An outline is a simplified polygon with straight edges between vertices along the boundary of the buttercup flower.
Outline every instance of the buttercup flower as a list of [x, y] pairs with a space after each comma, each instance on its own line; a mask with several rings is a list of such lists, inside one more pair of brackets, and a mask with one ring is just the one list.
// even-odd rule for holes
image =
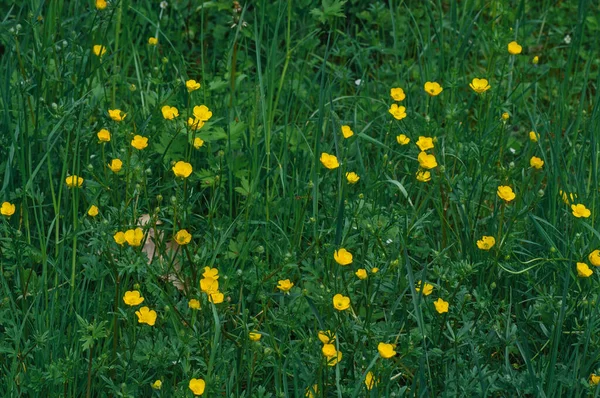
[[504, 112], [501, 117], [503, 121], [507, 121], [510, 117], [510, 114], [508, 112]]
[[416, 143], [416, 144], [419, 148], [422, 151], [424, 151], [434, 148], [433, 138], [429, 137], [419, 136], [419, 138]]
[[11, 202], [3, 202], [1, 208], [0, 207], [0, 212], [3, 216], [8, 217], [12, 216], [15, 212], [15, 205], [10, 203]]
[[507, 202], [509, 202], [515, 199], [516, 195], [510, 186], [499, 186], [497, 190], [497, 194], [499, 197]]
[[105, 129], [101, 129], [97, 134], [98, 140], [101, 142], [109, 142], [111, 138], [110, 132], [109, 131]]
[[391, 97], [396, 101], [398, 101], [400, 102], [404, 100], [406, 96], [402, 88], [391, 88], [390, 93]]
[[78, 175], [74, 175], [66, 177], [66, 185], [70, 188], [77, 187], [81, 187], [84, 181], [85, 180], [81, 177], [76, 176]]
[[429, 171], [423, 170], [418, 170], [416, 174], [416, 179], [421, 182], [427, 182], [431, 180], [431, 174]]
[[184, 161], [179, 161], [175, 163], [175, 164], [172, 168], [173, 171], [176, 177], [185, 178], [189, 177], [192, 173], [193, 169], [191, 164]]
[[175, 241], [180, 245], [185, 245], [189, 243], [190, 243], [192, 237], [193, 236], [186, 231], [188, 230], [182, 229], [177, 232], [175, 236]]
[[592, 265], [596, 266], [600, 266], [600, 250], [596, 249], [598, 250], [595, 250], [589, 254], [588, 258]]
[[324, 356], [330, 358], [336, 355], [338, 353], [334, 344], [327, 343], [325, 344], [324, 344], [322, 348], [322, 352]]
[[178, 110], [176, 107], [172, 107], [168, 105], [164, 105], [161, 109], [162, 114], [164, 119], [168, 120], [172, 120], [176, 117], [179, 116]]
[[379, 353], [382, 358], [387, 359], [391, 358], [397, 354], [397, 352], [393, 349], [395, 348], [393, 344], [390, 344], [381, 342], [378, 344], [378, 348], [377, 348]]
[[513, 41], [508, 44], [508, 52], [513, 55], [516, 55], [521, 53], [522, 51], [522, 46], [521, 46], [515, 41]]
[[108, 110], [109, 116], [113, 121], [120, 122], [124, 120], [126, 118], [127, 114], [123, 112], [119, 109], [110, 109]]
[[585, 205], [581, 204], [573, 204], [572, 206], [571, 204], [572, 213], [575, 217], [580, 218], [587, 218], [591, 216], [591, 210], [587, 209]]
[[188, 123], [187, 121], [188, 126], [191, 130], [196, 131], [200, 129], [204, 126], [204, 122], [203, 121], [196, 118], [188, 118]]
[[535, 142], [537, 142], [539, 139], [539, 134], [533, 131], [530, 131], [529, 133], [529, 137], [530, 141]]
[[418, 158], [419, 164], [421, 168], [426, 169], [432, 169], [438, 166], [435, 156], [432, 154], [427, 154], [427, 153], [423, 151], [419, 153]]
[[538, 169], [538, 170], [542, 168], [544, 164], [544, 162], [541, 158], [534, 156], [530, 159], [530, 166], [533, 168]]
[[336, 355], [332, 357], [328, 357], [327, 360], [327, 365], [330, 366], [335, 366], [337, 363], [341, 361], [343, 356], [341, 351], [336, 351]]
[[371, 273], [375, 274], [379, 272], [379, 268], [378, 267], [374, 267], [371, 269]]
[[193, 109], [193, 114], [196, 119], [204, 122], [209, 120], [212, 116], [212, 112], [208, 109], [208, 107], [204, 105], [199, 105], [201, 106], [195, 106]]
[[424, 90], [431, 96], [436, 96], [440, 94], [443, 90], [439, 83], [435, 82], [426, 82], [424, 86]]
[[200, 378], [201, 379], [192, 378], [189, 383], [189, 388], [193, 393], [196, 396], [204, 395], [203, 394], [205, 390], [205, 382], [204, 380]]
[[316, 398], [316, 394], [318, 393], [318, 384], [317, 386], [316, 384], [311, 387], [308, 387], [306, 390], [305, 397], [310, 398]]
[[188, 91], [188, 92], [192, 92], [200, 88], [201, 87], [200, 83], [199, 83], [192, 79], [186, 81], [186, 87]]
[[439, 314], [446, 313], [448, 312], [449, 304], [449, 303], [445, 301], [441, 298], [438, 298], [434, 303], [435, 308], [436, 310]]
[[106, 0], [96, 0], [95, 3], [96, 9], [100, 10], [104, 10], [107, 6], [107, 4]]
[[[422, 294], [426, 296], [430, 295], [433, 291], [433, 285], [428, 283], [425, 283], [422, 290], [423, 290]], [[421, 291], [421, 281], [418, 281], [415, 287], [415, 289], [418, 293], [419, 292]]]
[[321, 162], [326, 168], [331, 169], [335, 169], [339, 167], [339, 163], [337, 158], [335, 155], [331, 155], [327, 153], [323, 152], [321, 155], [320, 160]]
[[491, 236], [482, 236], [482, 238], [481, 239], [477, 241], [477, 247], [482, 250], [490, 250], [495, 244], [495, 238]]
[[135, 312], [135, 313], [138, 318], [138, 323], [147, 324], [150, 326], [154, 326], [155, 322], [157, 318], [157, 314], [155, 310], [151, 310], [147, 307], [145, 306], [138, 309], [140, 310]]
[[123, 164], [121, 160], [119, 159], [113, 159], [108, 165], [109, 168], [115, 173], [119, 172], [121, 169]]
[[142, 229], [138, 227], [139, 228], [126, 230], [125, 233], [125, 239], [130, 246], [140, 246], [144, 236], [143, 230]]
[[223, 302], [224, 300], [224, 296], [222, 292], [217, 291], [217, 292], [210, 293], [208, 296], [209, 301], [214, 304], [219, 304]]
[[360, 280], [363, 280], [367, 278], [368, 276], [368, 275], [366, 270], [361, 268], [356, 271], [355, 274]]
[[196, 310], [200, 309], [200, 301], [196, 299], [190, 299], [188, 302], [188, 306], [190, 309], [194, 309]]
[[573, 193], [571, 193], [567, 194], [567, 193], [561, 190], [559, 192], [564, 203], [568, 205], [569, 204], [573, 202], [577, 197], [577, 195]]
[[284, 280], [279, 280], [278, 283], [277, 288], [281, 291], [285, 293], [290, 291], [290, 290], [294, 285], [295, 284], [288, 279]]
[[93, 53], [97, 56], [101, 58], [106, 52], [106, 47], [102, 45], [94, 45], [93, 48]]
[[204, 145], [204, 141], [199, 137], [195, 137], [193, 143], [194, 148], [197, 149], [198, 149]]
[[249, 332], [249, 338], [250, 340], [255, 342], [260, 340], [262, 337], [262, 335], [260, 333], [256, 332]]
[[365, 383], [367, 390], [372, 390], [372, 388], [378, 384], [379, 380], [378, 381], [370, 370], [366, 375], [365, 378]]
[[343, 266], [351, 264], [353, 260], [353, 255], [344, 248], [340, 248], [339, 250], [334, 251], [334, 258], [335, 260], [338, 264]]
[[201, 290], [205, 293], [210, 294], [218, 292], [219, 285], [218, 280], [208, 277], [206, 277], [200, 280], [200, 286]]
[[145, 300], [144, 297], [141, 297], [140, 292], [136, 290], [132, 291], [126, 291], [123, 297], [123, 299], [124, 303], [130, 306], [136, 306], [140, 304]]
[[406, 145], [410, 142], [410, 138], [403, 134], [401, 134], [396, 137], [398, 144], [402, 145]]
[[156, 380], [155, 382], [151, 384], [152, 389], [156, 390], [160, 390], [162, 387], [162, 381], [160, 380]]
[[589, 381], [590, 385], [596, 386], [597, 385], [600, 383], [600, 375], [597, 375], [593, 373], [590, 376]]
[[395, 103], [390, 106], [389, 112], [395, 119], [400, 120], [404, 119], [407, 115], [406, 112], [406, 108], [403, 106], [399, 106]]
[[95, 205], [91, 205], [87, 212], [88, 215], [92, 217], [96, 217], [99, 213], [99, 210], [97, 206]]
[[135, 135], [131, 142], [131, 145], [135, 148], [139, 150], [142, 150], [148, 146], [148, 138], [139, 135]]
[[154, 37], [150, 37], [148, 40], [148, 44], [152, 46], [156, 46], [158, 43], [158, 38]]
[[343, 137], [347, 139], [354, 135], [354, 133], [350, 127], [351, 126], [345, 125], [344, 124], [341, 128], [342, 133]]
[[470, 86], [475, 92], [479, 94], [483, 93], [489, 89], [491, 88], [487, 79], [484, 79], [474, 78], [470, 84]]
[[218, 274], [219, 272], [217, 268], [213, 268], [206, 266], [205, 268], [204, 266], [204, 271], [202, 275], [205, 278], [211, 278], [216, 280], [219, 279], [219, 275]]
[[347, 182], [350, 184], [356, 184], [360, 179], [360, 177], [354, 172], [347, 172], [346, 175]]
[[578, 262], [577, 261], [577, 266], [576, 264], [578, 276], [584, 278], [590, 277], [593, 273], [593, 272], [586, 263]]
[[318, 337], [320, 341], [324, 344], [332, 344], [335, 342], [336, 338], [335, 334], [328, 330], [326, 331], [319, 331], [318, 333]]
[[337, 293], [333, 298], [333, 305], [336, 310], [341, 311], [348, 309], [350, 306], [350, 298], [341, 294]]
[[126, 241], [124, 232], [119, 231], [115, 233], [115, 234], [113, 237], [116, 243], [120, 245], [123, 245]]

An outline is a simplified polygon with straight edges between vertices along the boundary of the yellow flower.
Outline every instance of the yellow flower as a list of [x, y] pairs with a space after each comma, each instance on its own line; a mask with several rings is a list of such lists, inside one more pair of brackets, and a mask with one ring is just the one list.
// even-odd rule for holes
[[572, 206], [571, 204], [572, 213], [575, 217], [580, 218], [587, 218], [591, 216], [591, 210], [587, 209], [585, 205], [581, 204], [573, 204]]
[[127, 242], [130, 246], [140, 246], [144, 236], [143, 230], [139, 227], [135, 229], [130, 229], [126, 231], [124, 235]]
[[539, 134], [533, 131], [530, 131], [529, 133], [529, 137], [530, 141], [535, 142], [537, 142], [539, 139]]
[[391, 358], [397, 354], [397, 352], [393, 349], [395, 348], [393, 344], [391, 344], [380, 342], [377, 347], [379, 354], [382, 358], [387, 359]]
[[418, 159], [420, 167], [424, 169], [432, 169], [438, 166], [435, 156], [432, 154], [427, 154], [427, 153], [423, 151], [418, 155]]
[[95, 3], [96, 8], [99, 10], [103, 10], [107, 7], [107, 3], [106, 0], [96, 0]]
[[188, 302], [188, 306], [190, 309], [194, 309], [196, 310], [200, 309], [200, 301], [196, 299], [190, 299]]
[[439, 299], [435, 301], [434, 304], [436, 310], [439, 314], [446, 313], [448, 312], [449, 304], [449, 303], [445, 301], [441, 298], [437, 298]]
[[360, 177], [354, 172], [347, 172], [346, 174], [347, 182], [350, 184], [356, 184], [360, 179]]
[[[423, 286], [423, 295], [427, 296], [431, 294], [433, 291], [433, 285], [428, 283], [425, 283]], [[416, 286], [415, 289], [418, 292], [422, 291], [421, 290], [421, 281], [418, 281]]]
[[124, 120], [126, 118], [127, 114], [123, 112], [119, 109], [113, 109], [115, 110], [110, 109], [108, 110], [109, 116], [113, 121], [120, 122]]
[[521, 53], [522, 51], [522, 46], [521, 46], [515, 41], [513, 41], [508, 44], [508, 52], [513, 55], [516, 55]]
[[424, 90], [431, 96], [436, 96], [440, 94], [443, 90], [439, 83], [435, 82], [426, 82], [424, 86]]
[[249, 338], [250, 340], [255, 342], [260, 340], [262, 337], [262, 335], [260, 333], [256, 332], [249, 332]]
[[567, 194], [567, 193], [561, 190], [559, 192], [564, 203], [568, 205], [569, 203], [574, 202], [574, 201], [577, 197], [577, 195], [573, 193], [571, 193]]
[[201, 106], [195, 106], [193, 109], [193, 114], [196, 119], [204, 122], [209, 120], [212, 116], [212, 112], [208, 109], [208, 107], [204, 105], [199, 105]]
[[593, 272], [586, 263], [578, 262], [577, 263], [577, 272], [579, 277], [586, 278], [592, 275], [594, 273]]
[[338, 354], [335, 346], [334, 344], [327, 343], [325, 344], [324, 344], [322, 348], [322, 352], [325, 357], [330, 358]]
[[356, 271], [355, 274], [360, 280], [362, 280], [366, 279], [368, 275], [366, 270], [361, 268]]
[[335, 343], [336, 337], [334, 333], [333, 333], [329, 330], [325, 331], [319, 331], [318, 333], [318, 337], [320, 341], [324, 344], [333, 344], [334, 341]]
[[405, 134], [401, 134], [396, 137], [398, 144], [402, 145], [406, 145], [410, 142], [410, 138], [408, 138]]
[[200, 286], [201, 290], [205, 293], [210, 294], [218, 292], [219, 284], [218, 280], [208, 277], [206, 277], [200, 280]]
[[116, 243], [120, 245], [123, 245], [126, 241], [124, 232], [119, 231], [115, 233], [115, 234], [113, 237]]
[[207, 266], [207, 267], [204, 268], [204, 271], [202, 275], [205, 278], [211, 278], [216, 280], [219, 279], [219, 275], [218, 274], [219, 272], [217, 268], [212, 268]]
[[419, 148], [422, 151], [424, 151], [434, 148], [433, 138], [429, 137], [419, 136], [419, 138], [416, 144]]
[[341, 311], [348, 309], [350, 306], [350, 298], [341, 294], [337, 293], [333, 298], [333, 305], [336, 310]]
[[590, 376], [589, 383], [594, 386], [598, 385], [600, 382], [600, 375], [597, 375], [593, 373]]
[[111, 138], [110, 132], [109, 131], [105, 129], [101, 129], [97, 134], [98, 140], [101, 142], [109, 142]]
[[172, 120], [176, 117], [179, 116], [178, 110], [176, 107], [172, 107], [168, 105], [164, 105], [161, 109], [162, 114], [164, 119], [168, 120]]
[[11, 202], [3, 202], [1, 207], [0, 212], [3, 216], [8, 217], [12, 216], [15, 212], [15, 205], [10, 203]]
[[124, 303], [130, 306], [136, 306], [140, 304], [145, 300], [144, 297], [141, 297], [140, 292], [136, 290], [132, 291], [126, 291], [123, 297], [123, 299]]
[[204, 126], [204, 122], [201, 120], [194, 118], [188, 118], [188, 123], [187, 121], [188, 126], [191, 130], [196, 131], [200, 129]]
[[345, 266], [351, 264], [353, 260], [353, 255], [344, 248], [340, 248], [339, 250], [334, 251], [334, 258], [336, 262], [340, 265]]
[[204, 145], [204, 141], [199, 137], [195, 137], [193, 143], [194, 148], [197, 149], [198, 149]]
[[148, 138], [139, 135], [135, 135], [131, 142], [131, 145], [135, 148], [139, 150], [142, 150], [148, 146]]
[[65, 181], [66, 181], [66, 185], [70, 188], [77, 187], [81, 187], [84, 181], [85, 180], [81, 177], [76, 176], [78, 175], [71, 175], [73, 176], [68, 176]]
[[375, 377], [371, 371], [369, 371], [365, 377], [365, 383], [367, 390], [372, 390], [372, 388], [378, 384], [379, 380], [375, 378]]
[[162, 388], [162, 381], [160, 380], [156, 380], [155, 382], [151, 384], [152, 389], [159, 390]]
[[102, 45], [94, 45], [93, 48], [93, 52], [96, 56], [101, 57], [106, 53], [106, 47]]
[[99, 210], [97, 206], [92, 204], [88, 210], [87, 214], [92, 217], [96, 217], [99, 213]]
[[339, 163], [337, 158], [335, 155], [331, 155], [324, 152], [321, 155], [320, 160], [321, 162], [326, 168], [331, 169], [335, 169], [339, 167]]
[[176, 177], [186, 178], [190, 176], [193, 170], [192, 166], [191, 164], [184, 161], [179, 161], [178, 160], [172, 168], [172, 169]]
[[495, 245], [495, 238], [491, 236], [482, 236], [482, 238], [481, 239], [477, 241], [477, 246], [479, 249], [488, 251], [489, 250]]
[[354, 135], [354, 133], [350, 127], [351, 126], [345, 125], [344, 124], [341, 128], [342, 133], [343, 137], [347, 139]]
[[487, 79], [484, 79], [474, 78], [470, 84], [470, 86], [475, 92], [480, 94], [485, 92], [486, 91], [491, 88]]
[[200, 88], [201, 87], [200, 83], [199, 83], [192, 79], [188, 80], [185, 82], [188, 92], [192, 92]]
[[377, 267], [373, 267], [371, 270], [372, 273], [375, 274], [379, 272], [379, 268]]
[[589, 261], [595, 266], [600, 266], [600, 250], [597, 249], [590, 253], [588, 257]]
[[224, 300], [224, 294], [218, 291], [216, 292], [210, 293], [208, 296], [209, 301], [214, 304], [219, 304], [223, 302]]
[[188, 230], [182, 229], [177, 232], [175, 236], [175, 241], [180, 245], [185, 245], [189, 243], [190, 243], [192, 237], [193, 236], [186, 231]]
[[308, 387], [306, 390], [305, 397], [310, 398], [316, 398], [316, 394], [318, 393], [318, 385], [316, 384], [311, 387]]
[[290, 290], [294, 285], [295, 284], [288, 279], [284, 280], [279, 280], [278, 283], [277, 288], [281, 291], [285, 293], [290, 291]]
[[418, 170], [416, 174], [416, 179], [421, 182], [427, 182], [431, 180], [431, 174], [429, 171], [423, 170]]
[[205, 380], [201, 379], [192, 378], [189, 383], [189, 389], [192, 391], [194, 395], [198, 396], [203, 395], [203, 394], [205, 390]]
[[337, 351], [335, 356], [331, 357], [332, 358], [327, 358], [327, 365], [330, 366], [334, 366], [339, 362], [341, 361], [343, 356], [341, 351]]
[[539, 56], [535, 55], [537, 56], [534, 56], [532, 60], [532, 64], [537, 65], [539, 62]]
[[544, 162], [541, 158], [534, 156], [530, 159], [530, 166], [533, 168], [540, 169], [543, 167], [544, 163]]
[[138, 318], [138, 323], [143, 323], [147, 324], [151, 326], [154, 326], [157, 316], [157, 315], [156, 311], [152, 310], [151, 310], [146, 306], [145, 306], [138, 309], [140, 310], [135, 312]]
[[510, 117], [510, 114], [508, 112], [504, 112], [501, 117], [503, 121], [507, 121]]
[[119, 172], [121, 170], [123, 162], [119, 159], [113, 159], [108, 165], [109, 168], [115, 173]]
[[400, 102], [404, 100], [406, 96], [402, 88], [391, 88], [390, 93], [391, 97], [396, 101], [398, 101]]
[[148, 44], [152, 46], [156, 46], [158, 43], [158, 38], [154, 37], [150, 37], [148, 40]]
[[516, 195], [510, 186], [498, 186], [497, 193], [499, 197], [507, 202], [509, 202], [515, 199]]
[[399, 106], [395, 103], [390, 106], [389, 112], [395, 119], [400, 120], [404, 119], [407, 115], [406, 112], [406, 108], [403, 106]]

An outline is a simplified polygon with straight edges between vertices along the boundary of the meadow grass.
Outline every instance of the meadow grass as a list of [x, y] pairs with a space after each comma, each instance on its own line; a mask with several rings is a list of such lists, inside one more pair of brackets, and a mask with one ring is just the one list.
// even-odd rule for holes
[[599, 287], [600, 256], [598, 163], [600, 159], [599, 57], [600, 5], [592, 1], [433, 0], [429, 1], [296, 0], [214, 1], [114, 1], [0, 0], [0, 159], [2, 216], [0, 226], [0, 396], [5, 397], [309, 397], [575, 397], [600, 395]]

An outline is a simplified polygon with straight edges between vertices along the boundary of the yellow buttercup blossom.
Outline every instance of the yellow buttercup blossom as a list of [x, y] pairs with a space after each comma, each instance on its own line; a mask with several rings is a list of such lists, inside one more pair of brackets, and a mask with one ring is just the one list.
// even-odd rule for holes
[[311, 387], [308, 387], [306, 390], [305, 397], [310, 398], [316, 398], [316, 394], [318, 393], [318, 384], [317, 386], [316, 384]]
[[567, 193], [561, 190], [560, 189], [559, 193], [564, 203], [568, 205], [569, 204], [573, 202], [577, 197], [577, 195], [573, 193], [571, 193], [567, 194]]
[[580, 218], [587, 218], [591, 216], [591, 210], [587, 209], [585, 205], [581, 204], [573, 204], [572, 206], [571, 204], [572, 213], [575, 217]]
[[250, 340], [255, 342], [260, 340], [262, 337], [262, 335], [260, 333], [256, 332], [249, 332], [249, 338]]
[[509, 202], [515, 199], [516, 195], [510, 186], [498, 186], [497, 193], [499, 197], [507, 202]]
[[131, 146], [139, 150], [141, 150], [145, 149], [148, 145], [148, 138], [139, 135], [135, 135], [131, 142]]
[[191, 130], [196, 131], [200, 129], [204, 126], [205, 123], [201, 120], [194, 118], [188, 118], [188, 123], [187, 121], [188, 126]]
[[191, 309], [197, 310], [200, 309], [201, 305], [200, 306], [200, 301], [196, 299], [190, 299], [188, 302], [188, 307]]
[[124, 232], [119, 231], [115, 233], [113, 237], [116, 243], [120, 245], [123, 245], [126, 241]]
[[441, 298], [439, 298], [434, 302], [434, 306], [436, 310], [439, 314], [446, 313], [448, 312], [449, 307], [449, 303], [445, 301]]
[[335, 155], [331, 155], [327, 153], [323, 152], [320, 157], [321, 162], [326, 168], [331, 169], [335, 169], [339, 167], [339, 163], [337, 158]]
[[533, 131], [530, 131], [529, 133], [529, 137], [530, 141], [535, 142], [537, 142], [539, 139], [539, 134]]
[[399, 106], [395, 103], [390, 106], [389, 112], [395, 119], [400, 120], [404, 119], [407, 115], [406, 112], [406, 108], [403, 106]]
[[194, 148], [197, 149], [201, 148], [204, 144], [204, 141], [199, 137], [195, 137], [193, 143]]
[[72, 175], [67, 177], [66, 177], [65, 181], [67, 186], [70, 188], [77, 187], [81, 187], [84, 181], [84, 179], [83, 178], [76, 175]]
[[443, 90], [443, 89], [439, 83], [435, 82], [426, 82], [424, 85], [424, 90], [431, 96], [436, 96], [440, 94]]
[[577, 261], [577, 266], [576, 264], [578, 276], [584, 278], [590, 277], [593, 273], [593, 272], [586, 263], [578, 262]]
[[341, 125], [341, 129], [343, 137], [347, 139], [354, 135], [354, 133], [351, 128], [351, 127], [347, 125], [343, 125], [342, 127]]
[[332, 358], [327, 358], [327, 365], [330, 366], [334, 366], [339, 362], [341, 361], [343, 356], [341, 351], [337, 351], [335, 356], [331, 357]]
[[119, 172], [121, 169], [123, 164], [121, 160], [119, 159], [113, 159], [108, 165], [109, 168], [115, 173]]
[[162, 381], [160, 380], [156, 380], [155, 382], [151, 384], [152, 389], [156, 390], [160, 390], [162, 387]]
[[419, 138], [416, 143], [416, 144], [419, 148], [422, 151], [424, 151], [434, 148], [433, 138], [429, 137], [419, 136]]
[[398, 101], [400, 102], [404, 100], [406, 96], [403, 89], [401, 88], [391, 88], [390, 93], [391, 97], [396, 101]]
[[200, 378], [201, 379], [192, 378], [189, 382], [188, 388], [189, 386], [189, 388], [195, 396], [199, 396], [204, 394], [206, 384], [204, 380]]
[[99, 210], [97, 206], [95, 205], [91, 205], [87, 212], [88, 215], [92, 217], [96, 217], [99, 213]]
[[139, 228], [126, 230], [124, 234], [125, 239], [130, 246], [140, 246], [144, 236], [143, 230], [142, 229], [138, 227]]
[[3, 202], [1, 208], [0, 207], [0, 212], [3, 216], [8, 217], [12, 216], [15, 212], [15, 205], [9, 202]]
[[347, 309], [350, 308], [350, 298], [341, 294], [337, 293], [332, 299], [334, 308], [338, 310], [338, 311], [342, 311]]
[[589, 254], [588, 258], [592, 265], [596, 266], [600, 266], [600, 250], [596, 249]]
[[535, 55], [537, 56], [534, 56], [532, 60], [532, 64], [537, 65], [539, 62], [539, 56]]
[[141, 296], [139, 291], [135, 290], [131, 291], [126, 291], [123, 297], [123, 299], [124, 303], [130, 306], [136, 306], [142, 303], [145, 299]]
[[[422, 290], [422, 294], [426, 296], [430, 295], [433, 291], [433, 285], [428, 283], [424, 283]], [[418, 293], [419, 292], [421, 291], [421, 281], [418, 281], [415, 287], [415, 289]]]
[[418, 158], [419, 164], [421, 168], [426, 169], [432, 169], [438, 166], [435, 156], [432, 154], [427, 154], [427, 153], [423, 151], [419, 153]]
[[334, 251], [334, 259], [338, 264], [343, 266], [351, 264], [353, 260], [353, 257], [351, 253], [344, 248], [340, 248], [339, 250]]
[[598, 385], [600, 382], [600, 375], [597, 375], [593, 373], [591, 375], [590, 373], [589, 383], [594, 386]]
[[113, 121], [120, 122], [124, 120], [126, 117], [128, 115], [119, 109], [110, 109], [108, 110], [109, 116]]
[[154, 37], [150, 37], [148, 40], [148, 44], [152, 46], [156, 46], [158, 43], [158, 38]]
[[510, 117], [510, 114], [508, 112], [504, 112], [501, 117], [503, 121], [507, 121]]
[[404, 134], [401, 134], [397, 136], [396, 139], [398, 143], [398, 144], [402, 145], [406, 145], [410, 142], [410, 138], [408, 137]]
[[483, 93], [489, 89], [491, 88], [487, 79], [484, 79], [474, 78], [470, 84], [470, 86], [475, 92], [479, 94]]
[[477, 241], [477, 247], [482, 250], [490, 250], [495, 244], [495, 238], [492, 236], [482, 236], [482, 238], [481, 239]]
[[204, 271], [202, 275], [205, 278], [211, 278], [216, 280], [219, 279], [219, 272], [217, 268], [212, 268], [208, 266], [206, 266], [205, 268], [204, 266]]
[[285, 280], [279, 280], [278, 283], [277, 288], [281, 291], [285, 293], [289, 292], [294, 285], [295, 284], [288, 279]]
[[379, 272], [379, 268], [378, 267], [374, 267], [371, 269], [371, 273], [375, 274]]
[[179, 161], [175, 163], [175, 164], [172, 168], [173, 172], [176, 177], [184, 178], [188, 178], [191, 174], [193, 170], [193, 169], [191, 164], [184, 161]]
[[427, 182], [431, 180], [431, 174], [429, 171], [425, 170], [418, 170], [416, 174], [416, 179], [421, 182]]
[[374, 374], [370, 371], [366, 374], [365, 379], [365, 383], [367, 390], [372, 390], [372, 388], [376, 386], [379, 382], [379, 380], [375, 378]]
[[180, 245], [185, 245], [190, 243], [191, 241], [192, 235], [189, 233], [184, 229], [182, 229], [177, 232], [175, 236], [175, 241]]
[[336, 339], [336, 335], [332, 332], [329, 330], [325, 330], [327, 331], [319, 331], [318, 333], [318, 337], [320, 341], [324, 344], [332, 344], [334, 343]]
[[96, 9], [100, 10], [104, 10], [107, 6], [107, 4], [106, 0], [96, 0], [95, 3]]
[[216, 292], [210, 293], [208, 296], [209, 301], [214, 304], [219, 304], [223, 302], [224, 300], [224, 295], [222, 292], [218, 291]]
[[517, 43], [516, 41], [513, 41], [509, 43], [507, 47], [508, 48], [508, 52], [513, 55], [517, 55], [521, 53], [522, 51], [522, 46]]
[[178, 109], [176, 107], [172, 107], [168, 105], [164, 105], [161, 109], [162, 114], [164, 119], [168, 120], [172, 120], [179, 115]]
[[200, 280], [200, 289], [205, 293], [210, 294], [218, 292], [219, 284], [218, 280], [208, 277], [206, 277]]
[[192, 92], [199, 89], [201, 87], [200, 83], [199, 83], [192, 79], [188, 80], [185, 82], [188, 92]]
[[106, 53], [106, 47], [102, 45], [94, 45], [93, 48], [93, 52], [96, 56], [101, 57]]
[[397, 354], [394, 344], [391, 344], [380, 342], [377, 347], [379, 354], [382, 358], [387, 359], [391, 358]]
[[534, 156], [530, 158], [530, 165], [531, 167], [539, 170], [540, 169], [542, 169], [544, 162], [541, 158]]
[[111, 138], [111, 135], [109, 131], [105, 129], [101, 129], [97, 134], [98, 140], [101, 142], [109, 142]]
[[204, 122], [209, 120], [212, 116], [213, 115], [212, 113], [207, 106], [203, 105], [199, 105], [201, 106], [195, 106], [193, 109], [193, 114], [196, 119]]
[[322, 348], [322, 352], [324, 356], [330, 358], [338, 354], [335, 346], [334, 344], [327, 343], [325, 344], [324, 344]]
[[347, 172], [346, 175], [347, 182], [350, 184], [356, 184], [360, 179], [360, 177], [354, 172]]
[[360, 280], [363, 280], [367, 278], [368, 276], [368, 275], [366, 270], [361, 268], [356, 271], [355, 274]]
[[138, 323], [147, 324], [153, 327], [155, 323], [157, 318], [157, 314], [155, 310], [151, 310], [147, 307], [145, 306], [143, 307], [142, 307], [137, 311], [135, 313], [138, 318]]

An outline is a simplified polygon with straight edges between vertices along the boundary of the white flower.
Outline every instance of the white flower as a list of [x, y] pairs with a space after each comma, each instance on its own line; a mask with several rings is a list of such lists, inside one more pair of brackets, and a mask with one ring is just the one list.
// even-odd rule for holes
[[571, 43], [571, 39], [570, 35], [567, 34], [564, 38], [564, 42], [567, 44], [570, 44]]
[[166, 1], [161, 1], [160, 6], [161, 9], [166, 9], [168, 6], [168, 2]]
[[354, 80], [356, 81], [354, 82], [356, 86], [360, 86], [362, 82], [362, 80], [360, 79], [356, 79], [358, 80]]

